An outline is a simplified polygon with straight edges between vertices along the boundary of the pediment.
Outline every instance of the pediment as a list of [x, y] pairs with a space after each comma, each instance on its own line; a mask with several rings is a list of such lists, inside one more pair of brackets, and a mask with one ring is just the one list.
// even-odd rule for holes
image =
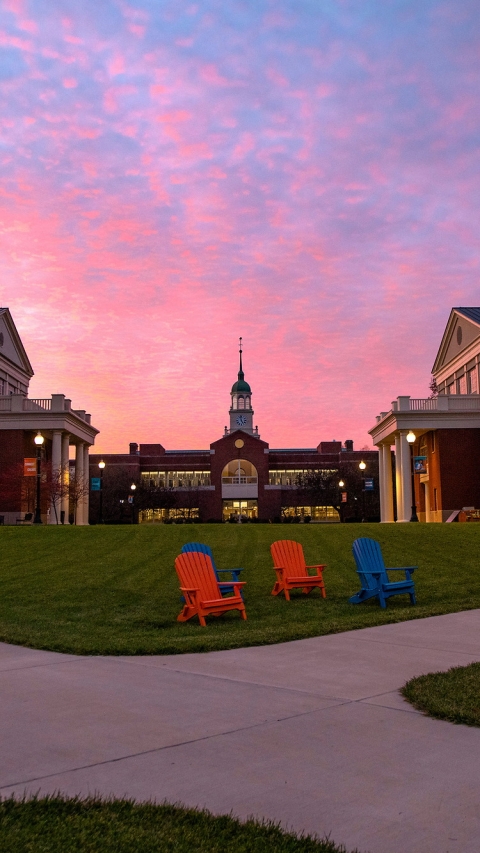
[[[457, 309], [453, 308], [451, 312], [432, 370], [432, 374], [434, 375], [441, 371], [447, 365], [455, 360], [464, 351], [468, 349], [475, 340], [479, 339], [479, 347], [480, 345], [480, 322], [466, 316], [462, 313], [462, 309]], [[473, 312], [474, 309], [465, 309]]]
[[242, 439], [246, 447], [252, 447], [257, 450], [260, 447], [267, 448], [269, 447], [268, 443], [247, 433], [240, 429], [226, 435], [214, 442], [210, 444], [210, 449], [215, 450], [225, 445], [229, 446], [237, 439]]
[[8, 308], [0, 308], [0, 363], [8, 370], [9, 365], [14, 365], [25, 377], [26, 385], [34, 373]]

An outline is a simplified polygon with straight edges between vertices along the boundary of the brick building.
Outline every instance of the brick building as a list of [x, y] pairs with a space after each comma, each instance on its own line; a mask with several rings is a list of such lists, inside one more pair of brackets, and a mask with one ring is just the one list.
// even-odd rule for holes
[[[460, 517], [462, 508], [480, 508], [480, 406], [479, 383], [480, 355], [480, 308], [452, 308], [432, 370], [435, 392], [430, 398], [416, 399], [406, 396], [398, 396], [388, 411], [381, 412], [370, 432], [374, 443], [379, 448], [381, 521], [410, 521], [414, 507], [420, 521], [442, 522]], [[395, 445], [395, 465], [392, 464], [391, 446]], [[417, 460], [413, 474], [413, 458]]]
[[[74, 447], [78, 484], [88, 473], [88, 454], [98, 432], [91, 424], [91, 417], [83, 410], [73, 409], [70, 400], [63, 394], [54, 394], [49, 398], [34, 399], [28, 396], [29, 382], [34, 373], [8, 308], [0, 308], [0, 521], [5, 524], [14, 524], [33, 515], [36, 503], [35, 477], [36, 473], [36, 453], [35, 436], [42, 434], [44, 441], [41, 451], [41, 522], [57, 523], [61, 519], [68, 520], [72, 510], [72, 497], [68, 490], [70, 446]], [[88, 524], [88, 490], [77, 488], [74, 513], [76, 524]]]
[[[378, 487], [378, 454], [376, 450], [354, 451], [352, 441], [320, 442], [318, 446], [310, 449], [273, 449], [260, 437], [258, 427], [253, 424], [252, 391], [245, 379], [241, 347], [238, 377], [230, 392], [229, 427], [225, 427], [223, 435], [204, 450], [167, 450], [160, 444], [142, 444], [130, 443], [129, 454], [90, 455], [90, 475], [94, 480], [99, 478], [98, 462], [106, 462], [103, 474], [103, 516], [109, 496], [115, 505], [108, 508], [113, 520], [129, 519], [128, 492], [131, 485], [142, 486], [143, 501], [135, 516], [141, 522], [158, 522], [192, 517], [201, 521], [244, 519], [272, 520], [284, 518], [310, 518], [314, 521], [339, 521], [339, 512], [331, 505], [318, 505], [305, 497], [305, 491], [298, 488], [298, 478], [308, 473], [323, 471], [346, 483], [343, 487], [346, 499], [344, 517], [376, 516], [378, 509], [374, 506]], [[145, 487], [168, 489], [171, 506], [157, 508], [145, 506]], [[361, 460], [366, 463], [365, 476], [373, 479], [373, 493], [362, 491], [358, 467]], [[94, 492], [91, 496], [91, 522], [98, 522], [100, 514], [100, 495]], [[129, 495], [135, 501], [135, 491]]]

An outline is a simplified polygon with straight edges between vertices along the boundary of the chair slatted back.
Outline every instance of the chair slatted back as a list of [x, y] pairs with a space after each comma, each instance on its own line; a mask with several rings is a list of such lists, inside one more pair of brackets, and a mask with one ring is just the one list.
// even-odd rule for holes
[[175, 568], [180, 581], [180, 586], [186, 588], [194, 588], [200, 590], [201, 600], [208, 601], [221, 598], [221, 594], [210, 557], [206, 554], [199, 552], [191, 551], [193, 552], [181, 553], [175, 560]]
[[215, 573], [217, 571], [215, 561], [213, 555], [212, 549], [207, 545], [202, 543], [196, 542], [188, 542], [182, 546], [181, 553], [185, 553], [196, 552], [202, 553], [210, 557]]
[[296, 577], [308, 576], [302, 545], [292, 540], [278, 540], [272, 544], [270, 549], [275, 567], [285, 567], [287, 576]]
[[362, 583], [366, 589], [375, 589], [378, 585], [378, 581], [372, 576], [371, 572], [381, 572], [381, 582], [388, 582], [388, 578], [381, 550], [380, 544], [375, 540], [368, 538], [360, 538], [354, 541], [352, 548], [355, 561], [360, 574]]

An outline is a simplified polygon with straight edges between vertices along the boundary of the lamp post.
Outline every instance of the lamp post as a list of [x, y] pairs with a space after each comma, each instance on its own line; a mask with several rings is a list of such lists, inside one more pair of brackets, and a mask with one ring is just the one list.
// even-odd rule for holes
[[[365, 480], [363, 480], [362, 497], [362, 522], [366, 522], [365, 498]], [[359, 468], [362, 473], [366, 470], [366, 463], [362, 460], [359, 464]]]
[[136, 488], [137, 488], [135, 484], [131, 484], [130, 488], [132, 492], [131, 496], [132, 514], [132, 523], [135, 523], [135, 510], [134, 499], [134, 495]]
[[[343, 520], [342, 515], [343, 517], [343, 508], [342, 497], [341, 492], [339, 496], [340, 498], [339, 502], [340, 516], [340, 522], [344, 521]], [[338, 484], [339, 489], [341, 490], [344, 488], [345, 484], [343, 480], [344, 479], [341, 479]]]
[[103, 516], [103, 474], [106, 464], [102, 459], [98, 464], [100, 471], [100, 502], [99, 519], [99, 523], [102, 524], [104, 523]]
[[417, 522], [419, 521], [416, 510], [415, 483], [414, 473], [413, 452], [413, 445], [416, 440], [416, 436], [414, 432], [410, 430], [406, 437], [407, 441], [410, 445], [411, 465], [411, 480], [412, 498], [411, 515], [410, 522]]
[[35, 514], [33, 524], [42, 524], [41, 515], [41, 452], [44, 441], [43, 435], [39, 431], [33, 440], [36, 446], [36, 501]]

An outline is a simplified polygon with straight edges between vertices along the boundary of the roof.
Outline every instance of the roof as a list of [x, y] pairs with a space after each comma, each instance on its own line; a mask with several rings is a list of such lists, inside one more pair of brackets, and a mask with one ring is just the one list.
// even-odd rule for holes
[[231, 393], [242, 392], [251, 393], [251, 389], [249, 385], [243, 378], [241, 379], [239, 378], [234, 384], [231, 389]]
[[450, 362], [451, 358], [447, 357], [448, 350], [454, 330], [459, 315], [475, 325], [479, 328], [478, 334], [480, 336], [480, 307], [452, 307], [450, 314], [432, 369], [433, 376], [441, 370], [444, 366]]
[[457, 307], [452, 309], [462, 314], [467, 318], [480, 325], [480, 307]]

